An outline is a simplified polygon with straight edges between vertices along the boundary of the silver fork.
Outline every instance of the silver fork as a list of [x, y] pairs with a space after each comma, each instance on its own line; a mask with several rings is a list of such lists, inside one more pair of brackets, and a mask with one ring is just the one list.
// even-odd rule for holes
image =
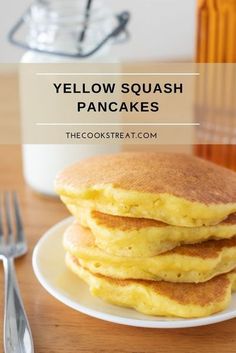
[[5, 353], [33, 353], [34, 351], [32, 336], [28, 320], [24, 308], [17, 282], [14, 265], [14, 259], [23, 255], [27, 252], [27, 248], [20, 212], [17, 196], [15, 193], [5, 192], [0, 199], [0, 258], [3, 262], [5, 277], [5, 299], [4, 322], [4, 347]]

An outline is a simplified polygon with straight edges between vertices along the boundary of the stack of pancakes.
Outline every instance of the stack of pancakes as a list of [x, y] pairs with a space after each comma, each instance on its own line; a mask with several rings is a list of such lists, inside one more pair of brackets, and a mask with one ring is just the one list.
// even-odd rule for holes
[[64, 246], [66, 250], [66, 264], [71, 270], [88, 283], [91, 293], [109, 302], [122, 306], [131, 307], [146, 314], [185, 317], [197, 317], [209, 315], [226, 308], [231, 298], [231, 291], [236, 288], [236, 173], [195, 157], [178, 154], [145, 152], [147, 153], [123, 153], [92, 158], [67, 168], [59, 174], [56, 180], [56, 189], [63, 201], [76, 219], [64, 234]]

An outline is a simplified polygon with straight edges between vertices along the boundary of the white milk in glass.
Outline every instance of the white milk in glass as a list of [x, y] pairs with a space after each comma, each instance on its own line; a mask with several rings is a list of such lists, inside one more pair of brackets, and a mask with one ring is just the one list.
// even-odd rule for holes
[[[28, 18], [28, 35], [27, 40], [30, 45], [34, 47], [53, 52], [63, 51], [74, 52], [76, 45], [79, 44], [75, 42], [74, 29], [78, 30], [78, 25], [83, 26], [84, 22], [84, 17], [82, 21], [79, 16], [84, 16], [84, 9], [87, 2], [86, 0], [73, 0], [63, 1], [49, 0], [45, 1], [37, 0], [31, 7], [31, 12]], [[119, 145], [102, 144], [96, 145], [69, 145], [23, 144], [23, 162], [24, 176], [26, 181], [35, 191], [49, 195], [54, 195], [54, 180], [57, 173], [65, 167], [86, 158], [96, 155], [117, 152], [121, 149]], [[25, 64], [30, 63], [54, 63], [83, 62], [116, 63], [116, 71], [119, 70], [118, 60], [110, 56], [109, 50], [111, 42], [107, 42], [106, 45], [101, 48], [93, 55], [86, 59], [73, 59], [59, 55], [51, 55], [47, 53], [43, 53], [30, 50], [23, 55], [21, 62]], [[100, 0], [93, 1], [93, 8], [90, 15], [91, 28], [88, 26], [86, 37], [83, 45], [88, 47], [88, 49], [100, 42], [102, 37], [113, 28], [114, 15], [102, 4]], [[30, 91], [32, 87], [25, 88], [24, 83], [24, 90], [21, 90], [22, 104], [26, 104], [30, 99]], [[24, 106], [21, 106], [22, 114], [24, 114]], [[21, 75], [21, 81], [25, 77]], [[33, 107], [32, 114], [34, 114]]]

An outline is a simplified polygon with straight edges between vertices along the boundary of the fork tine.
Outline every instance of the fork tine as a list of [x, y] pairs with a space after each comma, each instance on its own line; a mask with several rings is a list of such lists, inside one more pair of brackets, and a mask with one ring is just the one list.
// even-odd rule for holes
[[11, 223], [11, 217], [10, 200], [10, 194], [9, 192], [5, 192], [4, 196], [5, 212], [6, 224], [7, 236], [6, 240], [7, 244], [9, 244], [13, 242], [13, 233]]
[[14, 213], [15, 217], [16, 231], [16, 236], [18, 241], [25, 241], [24, 231], [22, 221], [18, 199], [17, 193], [15, 192], [13, 192], [13, 199]]

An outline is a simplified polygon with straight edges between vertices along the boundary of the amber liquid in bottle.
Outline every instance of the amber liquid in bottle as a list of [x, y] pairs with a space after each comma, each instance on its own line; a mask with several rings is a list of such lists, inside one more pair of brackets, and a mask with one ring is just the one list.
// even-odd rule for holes
[[[196, 59], [198, 63], [236, 63], [236, 0], [198, 0], [197, 19], [197, 52]], [[235, 144], [208, 144], [196, 145], [195, 149], [195, 153], [199, 156], [217, 163], [232, 169], [236, 170], [236, 145]], [[234, 88], [236, 83], [232, 81], [232, 87], [221, 87], [220, 83], [223, 81], [224, 77], [222, 76], [220, 82], [217, 82], [215, 77], [212, 77], [212, 82], [207, 82], [209, 89], [209, 95], [207, 94], [205, 99], [218, 99], [219, 103], [219, 111], [224, 111], [220, 105], [227, 104], [227, 111], [234, 110], [236, 96]], [[206, 118], [210, 127], [217, 123], [222, 124], [222, 131], [224, 130], [223, 121], [232, 120], [232, 115], [230, 118], [226, 115], [217, 116], [217, 112], [213, 111]], [[228, 65], [221, 74], [230, 76], [232, 67]], [[214, 134], [214, 128], [210, 133]], [[209, 106], [209, 101], [205, 104]], [[234, 127], [236, 130], [236, 121]]]

